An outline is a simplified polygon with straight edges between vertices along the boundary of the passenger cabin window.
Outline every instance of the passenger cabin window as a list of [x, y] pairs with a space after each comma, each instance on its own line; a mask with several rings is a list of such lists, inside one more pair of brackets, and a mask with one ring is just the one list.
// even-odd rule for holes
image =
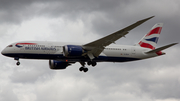
[[9, 45], [6, 47], [13, 47], [13, 45]]

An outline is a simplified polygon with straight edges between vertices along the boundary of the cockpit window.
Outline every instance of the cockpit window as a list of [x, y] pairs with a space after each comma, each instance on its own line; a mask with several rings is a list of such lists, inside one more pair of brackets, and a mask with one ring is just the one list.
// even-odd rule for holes
[[13, 45], [9, 45], [6, 47], [13, 47]]

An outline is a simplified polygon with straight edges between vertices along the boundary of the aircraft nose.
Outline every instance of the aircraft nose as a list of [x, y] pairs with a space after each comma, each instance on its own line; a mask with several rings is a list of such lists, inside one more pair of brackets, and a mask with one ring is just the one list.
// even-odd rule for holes
[[7, 56], [9, 52], [9, 50], [5, 48], [5, 50], [4, 48], [1, 52], [2, 55]]
[[2, 50], [1, 53], [3, 56], [5, 54], [4, 50]]
[[7, 56], [5, 55], [9, 52], [8, 51], [6, 48], [2, 50], [1, 53], [2, 55]]

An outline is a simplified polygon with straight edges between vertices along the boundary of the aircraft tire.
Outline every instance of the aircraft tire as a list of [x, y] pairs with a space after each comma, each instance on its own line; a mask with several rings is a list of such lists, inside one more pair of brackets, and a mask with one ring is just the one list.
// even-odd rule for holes
[[20, 62], [17, 62], [16, 65], [19, 66], [20, 64]]
[[87, 65], [91, 65], [92, 63], [92, 61], [88, 61], [87, 64]]
[[97, 63], [96, 62], [92, 62], [92, 65], [93, 67], [97, 65]]
[[88, 70], [88, 68], [84, 68], [84, 72], [87, 72]]
[[80, 66], [79, 71], [83, 71], [84, 69], [85, 68], [81, 67]]

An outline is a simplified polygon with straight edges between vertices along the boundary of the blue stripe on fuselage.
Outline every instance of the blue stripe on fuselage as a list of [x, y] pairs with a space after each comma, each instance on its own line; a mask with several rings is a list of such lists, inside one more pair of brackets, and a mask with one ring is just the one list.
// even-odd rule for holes
[[[8, 53], [10, 54], [5, 54], [3, 55], [10, 57], [14, 57], [12, 58], [17, 57], [27, 59], [46, 59], [50, 60], [48, 59], [56, 60], [60, 60], [64, 61], [68, 60], [69, 62], [73, 61], [74, 62], [83, 61], [87, 61], [91, 60], [87, 57], [88, 58], [82, 57], [75, 57], [71, 58], [65, 57], [61, 54], [32, 54], [24, 53], [18, 54], [20, 53], [16, 54], [12, 53], [14, 54], [12, 54]], [[94, 61], [99, 62], [126, 62], [130, 61], [141, 60], [137, 58], [124, 57], [120, 57], [104, 56], [100, 56], [97, 58], [93, 59]]]

